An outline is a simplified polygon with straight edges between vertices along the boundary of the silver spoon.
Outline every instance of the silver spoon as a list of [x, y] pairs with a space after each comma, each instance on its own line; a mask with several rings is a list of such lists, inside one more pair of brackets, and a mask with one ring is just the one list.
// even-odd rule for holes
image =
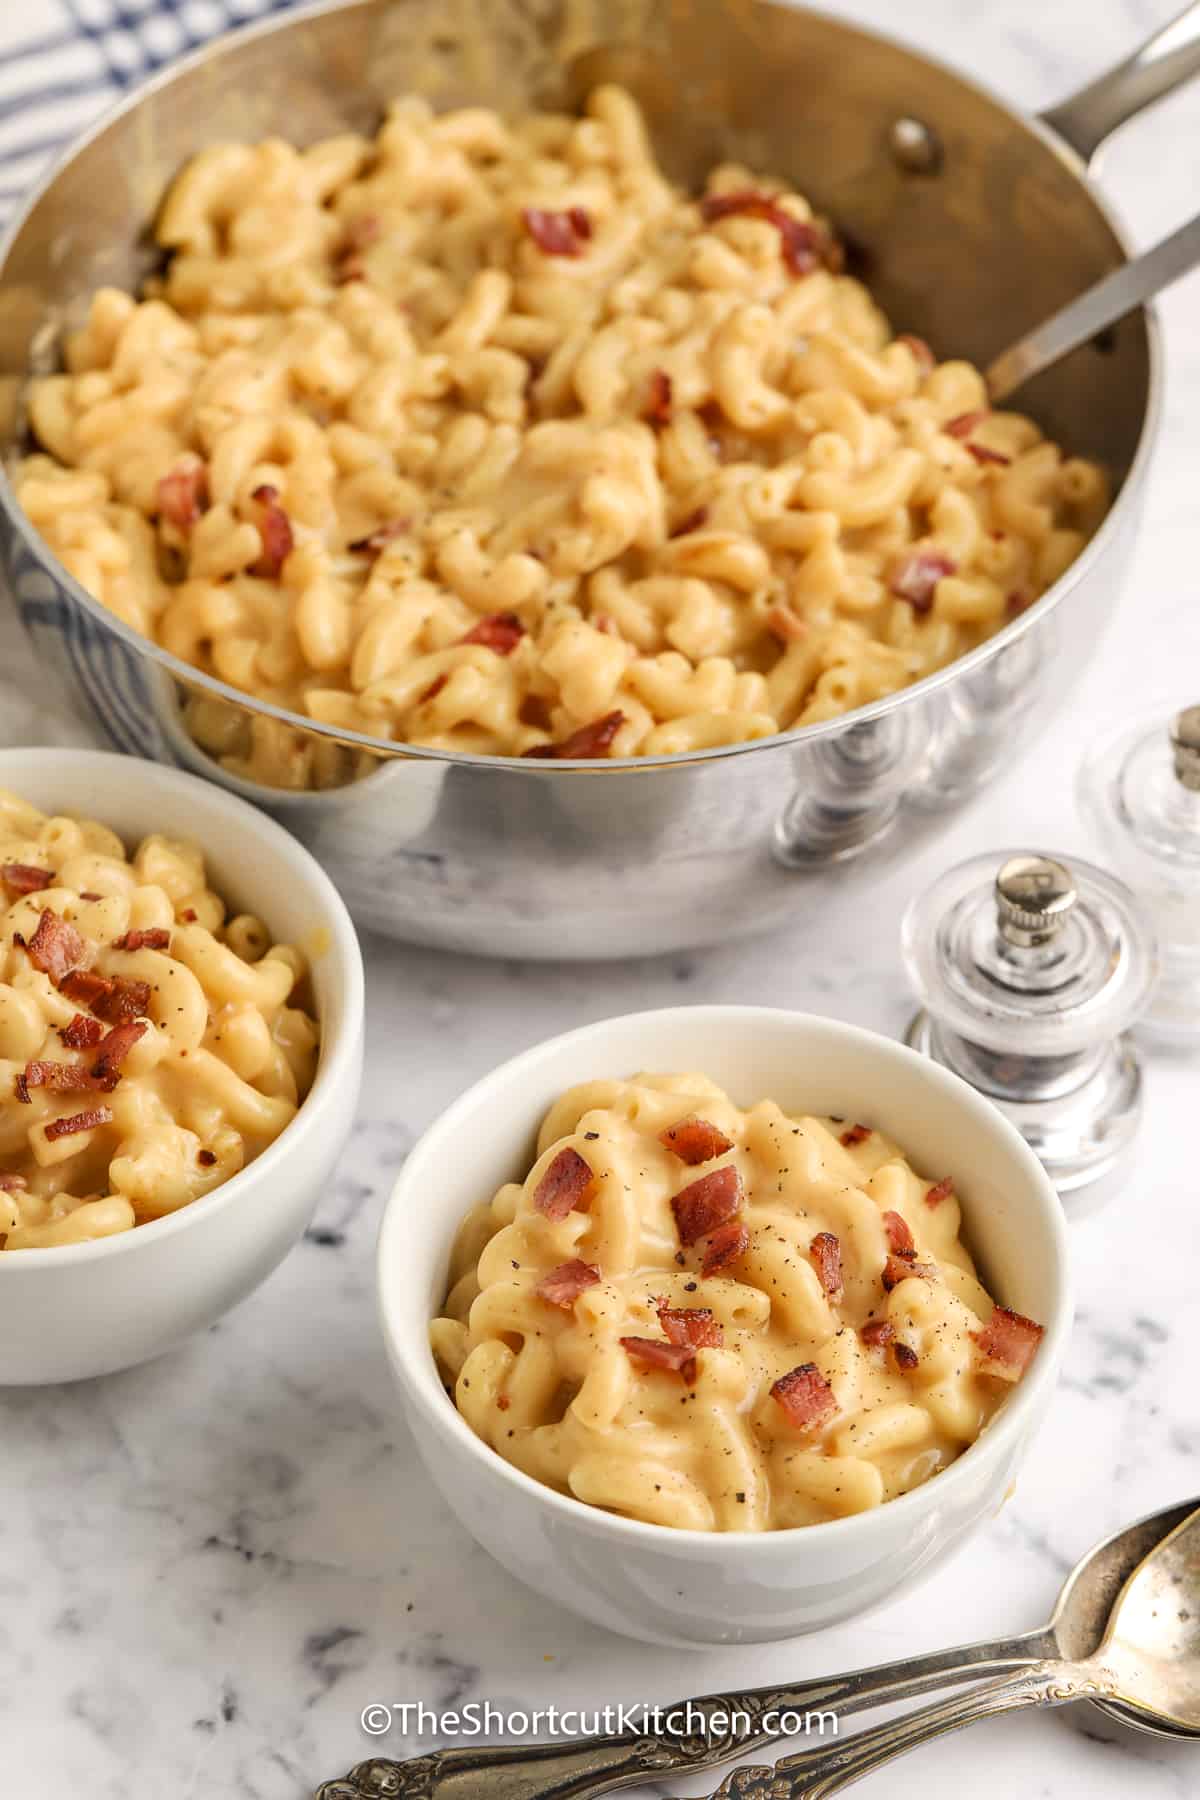
[[843, 1745], [805, 1750], [772, 1766], [742, 1767], [728, 1776], [710, 1800], [826, 1800], [905, 1752], [949, 1732], [1008, 1711], [1035, 1706], [1057, 1706], [1084, 1698], [1120, 1702], [1132, 1723], [1144, 1718], [1157, 1727], [1169, 1726], [1187, 1735], [1200, 1734], [1200, 1511], [1182, 1522], [1138, 1566], [1120, 1591], [1098, 1649], [1081, 1660], [1053, 1658], [860, 1733]]
[[1024, 383], [1169, 286], [1200, 263], [1200, 217], [1196, 217], [1154, 247], [1097, 282], [991, 362], [983, 374], [989, 397], [994, 402], [1005, 399]]
[[[916, 1697], [941, 1687], [1065, 1659], [1082, 1660], [1098, 1649], [1117, 1594], [1148, 1553], [1188, 1518], [1200, 1518], [1200, 1499], [1194, 1498], [1138, 1521], [1091, 1549], [1067, 1578], [1050, 1621], [1044, 1628], [994, 1642], [944, 1650], [827, 1679], [709, 1696], [692, 1702], [693, 1713], [748, 1716], [751, 1727], [723, 1733], [627, 1734], [538, 1745], [455, 1747], [399, 1762], [377, 1756], [361, 1763], [344, 1778], [322, 1784], [315, 1800], [406, 1800], [585, 1800], [635, 1783], [709, 1770], [777, 1742], [780, 1735], [760, 1723], [768, 1713], [836, 1711], [840, 1719], [871, 1707]], [[1123, 1722], [1172, 1736], [1187, 1734], [1104, 1697], [1098, 1702]]]

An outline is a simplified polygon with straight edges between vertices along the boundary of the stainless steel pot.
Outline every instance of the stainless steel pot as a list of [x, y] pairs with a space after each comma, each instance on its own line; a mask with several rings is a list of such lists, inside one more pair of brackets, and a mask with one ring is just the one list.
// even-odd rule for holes
[[[725, 156], [791, 177], [867, 256], [869, 281], [899, 330], [916, 330], [942, 349], [983, 361], [1126, 257], [1123, 234], [1087, 176], [1086, 161], [1116, 124], [1200, 70], [1200, 3], [1112, 73], [1040, 119], [1030, 119], [938, 63], [822, 15], [760, 0], [491, 0], [484, 15], [472, 0], [345, 0], [235, 34], [142, 90], [67, 154], [10, 229], [0, 263], [0, 429], [10, 457], [20, 442], [20, 388], [30, 368], [52, 361], [58, 332], [100, 282], [134, 287], [150, 265], [143, 229], [170, 178], [189, 154], [218, 139], [278, 134], [303, 143], [344, 128], [371, 129], [386, 99], [417, 88], [440, 104], [571, 104], [597, 80], [620, 78], [639, 94], [669, 172], [690, 183]], [[1114, 510], [1088, 550], [1036, 608], [955, 666], [843, 720], [695, 756], [586, 764], [456, 756], [349, 736], [279, 713], [308, 739], [333, 738], [378, 760], [365, 778], [319, 792], [284, 793], [235, 781], [205, 756], [183, 730], [181, 702], [190, 691], [238, 712], [271, 712], [167, 655], [108, 615], [54, 560], [0, 478], [0, 555], [34, 644], [121, 749], [195, 769], [246, 794], [284, 821], [325, 863], [361, 924], [400, 937], [457, 950], [532, 958], [632, 956], [734, 937], [816, 909], [825, 890], [812, 871], [904, 855], [998, 770], [1070, 689], [1115, 605], [1158, 418], [1161, 362], [1157, 323], [1147, 311], [1041, 377], [1022, 399], [1054, 437], [1107, 463], [1120, 485]]]

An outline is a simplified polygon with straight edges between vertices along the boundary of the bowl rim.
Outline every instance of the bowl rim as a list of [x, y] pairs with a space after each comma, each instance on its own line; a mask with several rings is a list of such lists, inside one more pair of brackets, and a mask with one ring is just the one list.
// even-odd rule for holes
[[[170, 1236], [196, 1226], [245, 1198], [252, 1183], [268, 1179], [298, 1153], [323, 1120], [328, 1104], [338, 1097], [357, 1059], [365, 1015], [365, 979], [358, 937], [345, 904], [332, 881], [308, 851], [284, 828], [248, 802], [193, 774], [116, 752], [54, 746], [25, 746], [0, 749], [0, 785], [20, 794], [20, 767], [42, 761], [49, 770], [61, 769], [65, 779], [73, 768], [110, 767], [114, 780], [151, 784], [164, 798], [164, 824], [174, 835], [188, 836], [188, 800], [196, 796], [261, 833], [262, 853], [308, 889], [321, 909], [331, 937], [327, 952], [342, 1019], [332, 1038], [326, 1037], [327, 1021], [321, 1016], [321, 1049], [313, 1085], [291, 1121], [255, 1159], [211, 1191], [169, 1213], [119, 1233], [81, 1243], [41, 1247], [0, 1254], [0, 1281], [27, 1275], [30, 1269], [50, 1269], [145, 1251]], [[252, 870], [247, 886], [253, 889], [257, 875]]]
[[[426, 1426], [472, 1459], [526, 1503], [547, 1508], [563, 1524], [645, 1549], [669, 1552], [675, 1546], [718, 1561], [733, 1543], [739, 1552], [768, 1556], [774, 1547], [804, 1542], [818, 1547], [873, 1530], [881, 1515], [898, 1523], [936, 1507], [946, 1491], [968, 1480], [984, 1456], [996, 1462], [1036, 1419], [1042, 1403], [1053, 1391], [1072, 1326], [1074, 1305], [1066, 1221], [1058, 1195], [1037, 1158], [1011, 1122], [993, 1104], [954, 1073], [886, 1035], [824, 1015], [759, 1005], [703, 1003], [609, 1016], [536, 1043], [481, 1076], [432, 1121], [408, 1153], [385, 1202], [376, 1249], [376, 1307], [391, 1367], [406, 1404], [419, 1412]], [[460, 1147], [472, 1139], [458, 1125], [481, 1099], [518, 1089], [527, 1069], [617, 1028], [655, 1028], [686, 1020], [699, 1034], [716, 1023], [751, 1029], [756, 1023], [786, 1021], [800, 1036], [840, 1040], [886, 1062], [893, 1059], [914, 1069], [950, 1102], [972, 1116], [981, 1135], [993, 1134], [1017, 1158], [1036, 1194], [1053, 1264], [1056, 1303], [1033, 1365], [972, 1442], [942, 1472], [908, 1492], [867, 1511], [820, 1523], [754, 1532], [683, 1529], [628, 1518], [558, 1492], [521, 1471], [476, 1436], [441, 1384], [426, 1333], [422, 1336], [426, 1365], [416, 1368], [393, 1322], [397, 1309], [389, 1294], [391, 1265], [402, 1258], [402, 1233], [414, 1224], [408, 1189], [419, 1185], [421, 1163], [453, 1141]]]
[[[249, 695], [172, 654], [122, 620], [91, 595], [60, 562], [18, 503], [4, 456], [0, 458], [0, 510], [37, 565], [96, 623], [187, 687], [240, 709], [348, 748], [370, 752], [385, 761], [414, 759], [452, 766], [496, 768], [542, 780], [566, 779], [575, 774], [669, 768], [748, 754], [759, 749], [805, 746], [834, 735], [850, 724], [871, 724], [918, 695], [926, 697], [976, 669], [1035, 629], [1089, 573], [1126, 522], [1159, 438], [1163, 400], [1163, 350], [1161, 324], [1155, 302], [1141, 307], [1147, 342], [1146, 397], [1140, 432], [1121, 487], [1094, 537], [1036, 604], [966, 654], [915, 682], [843, 715], [753, 739], [691, 751], [617, 758], [533, 759], [436, 749], [332, 726]], [[4, 281], [8, 259], [24, 227], [59, 178], [106, 131], [147, 99], [208, 63], [217, 63], [249, 41], [292, 30], [301, 32], [316, 18], [378, 5], [380, 0], [320, 0], [267, 16], [223, 33], [137, 84], [69, 142], [12, 215], [0, 237], [0, 285]], [[885, 45], [894, 53], [931, 67], [1000, 111], [1054, 154], [1074, 177], [1107, 226], [1126, 261], [1133, 255], [1135, 240], [1120, 211], [1090, 178], [1087, 165], [1071, 145], [1037, 114], [1026, 114], [988, 84], [898, 37], [804, 3], [793, 7], [854, 38]]]

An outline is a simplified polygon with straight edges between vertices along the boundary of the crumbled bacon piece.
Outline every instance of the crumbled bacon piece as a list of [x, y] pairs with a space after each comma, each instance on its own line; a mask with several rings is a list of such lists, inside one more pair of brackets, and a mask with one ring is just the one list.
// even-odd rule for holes
[[910, 604], [916, 613], [926, 613], [932, 609], [937, 584], [943, 578], [954, 574], [957, 569], [957, 561], [942, 552], [926, 549], [912, 551], [899, 558], [892, 568], [889, 585], [892, 594]]
[[580, 728], [560, 744], [535, 745], [522, 754], [527, 758], [574, 760], [597, 758], [607, 754], [617, 733], [624, 721], [624, 714], [617, 710]]
[[723, 1328], [709, 1308], [672, 1308], [665, 1300], [659, 1300], [656, 1305], [659, 1322], [668, 1340], [672, 1345], [687, 1346], [693, 1349], [723, 1346]]
[[262, 547], [261, 556], [251, 567], [251, 573], [266, 579], [276, 579], [295, 543], [289, 517], [280, 504], [278, 490], [271, 484], [261, 484], [253, 490], [252, 497], [256, 510], [253, 522], [258, 530]]
[[526, 632], [519, 616], [511, 612], [501, 612], [488, 615], [482, 618], [460, 640], [463, 645], [477, 644], [485, 647], [504, 657], [510, 655]]
[[558, 1266], [545, 1275], [537, 1285], [536, 1290], [537, 1295], [550, 1303], [567, 1311], [572, 1310], [575, 1302], [586, 1289], [598, 1283], [601, 1278], [599, 1269], [578, 1259], [572, 1259]]
[[203, 1167], [211, 1167], [215, 1165], [218, 1159], [216, 1153], [206, 1148], [202, 1148], [197, 1153], [197, 1164]]
[[16, 1097], [22, 1104], [31, 1104], [29, 1089], [42, 1087], [57, 1093], [85, 1091], [95, 1086], [88, 1070], [81, 1065], [67, 1064], [44, 1060], [30, 1060], [15, 1078]]
[[814, 1363], [805, 1363], [791, 1370], [772, 1385], [770, 1392], [793, 1426], [800, 1430], [812, 1429], [825, 1423], [838, 1410], [830, 1383]]
[[631, 1336], [622, 1336], [619, 1341], [630, 1357], [650, 1368], [661, 1369], [680, 1373], [688, 1386], [694, 1382], [696, 1373], [696, 1351], [687, 1343], [675, 1344], [668, 1341]]
[[25, 947], [34, 967], [46, 974], [55, 985], [61, 985], [63, 981], [84, 959], [86, 952], [84, 939], [72, 925], [49, 908], [42, 910], [36, 931]]
[[872, 1129], [859, 1123], [855, 1123], [846, 1129], [840, 1136], [839, 1140], [842, 1146], [848, 1148], [853, 1147], [863, 1142], [872, 1135]]
[[893, 1254], [911, 1260], [915, 1257], [916, 1249], [912, 1231], [903, 1216], [892, 1210], [886, 1210], [881, 1217], [886, 1232], [889, 1249]]
[[643, 419], [652, 425], [665, 426], [671, 422], [673, 406], [673, 386], [671, 378], [665, 371], [656, 368], [650, 376], [648, 395], [642, 414]]
[[766, 625], [771, 632], [784, 643], [801, 641], [808, 636], [809, 628], [806, 622], [795, 613], [789, 606], [778, 605], [771, 608], [766, 615]]
[[156, 493], [158, 515], [184, 535], [188, 535], [208, 506], [209, 498], [207, 465], [195, 456], [182, 460], [158, 481]]
[[113, 948], [118, 950], [135, 951], [144, 948], [159, 950], [169, 948], [172, 933], [166, 928], [156, 927], [130, 930], [114, 941]]
[[355, 540], [348, 545], [349, 552], [378, 556], [390, 542], [407, 533], [411, 528], [411, 519], [397, 519], [382, 525], [365, 537]]
[[892, 1344], [891, 1348], [893, 1357], [897, 1367], [902, 1373], [909, 1373], [918, 1366], [919, 1358], [917, 1352], [904, 1342], [897, 1339]]
[[914, 334], [904, 333], [897, 337], [896, 342], [905, 345], [911, 352], [922, 374], [927, 374], [933, 370], [936, 365], [936, 357], [926, 340]]
[[15, 862], [6, 862], [0, 866], [0, 877], [11, 892], [20, 897], [43, 890], [53, 885], [55, 877], [53, 872], [31, 865]]
[[978, 464], [1008, 466], [1011, 462], [1011, 457], [987, 446], [972, 442], [966, 442], [965, 449]]
[[840, 1242], [836, 1235], [826, 1230], [817, 1234], [811, 1241], [809, 1251], [824, 1293], [831, 1300], [841, 1299], [843, 1291], [843, 1279]]
[[946, 1199], [953, 1196], [955, 1192], [954, 1181], [952, 1177], [945, 1177], [928, 1189], [924, 1197], [925, 1204], [931, 1208], [936, 1208]]
[[750, 1236], [748, 1228], [734, 1220], [720, 1226], [708, 1236], [703, 1248], [701, 1270], [705, 1277], [711, 1276], [742, 1255], [749, 1246]]
[[1019, 1379], [1033, 1359], [1044, 1332], [1043, 1327], [1027, 1317], [996, 1304], [985, 1327], [970, 1334], [989, 1362], [1000, 1366], [990, 1372], [1001, 1374], [1007, 1379]]
[[932, 1280], [936, 1278], [936, 1269], [933, 1265], [921, 1263], [893, 1253], [888, 1256], [883, 1270], [882, 1279], [884, 1289], [889, 1292], [901, 1282], [911, 1277], [920, 1277]]
[[497, 1396], [496, 1402], [497, 1410], [506, 1411], [510, 1409], [512, 1403], [509, 1395], [502, 1393]]
[[94, 1047], [104, 1036], [104, 1028], [101, 1022], [82, 1013], [76, 1013], [69, 1022], [67, 1026], [60, 1029], [59, 1035], [65, 1047], [75, 1049]]
[[111, 1122], [113, 1117], [111, 1109], [105, 1105], [100, 1105], [74, 1115], [52, 1121], [45, 1126], [44, 1134], [47, 1141], [56, 1141], [64, 1137], [87, 1131]]
[[[518, 710], [518, 716], [522, 724], [536, 730], [550, 730], [552, 723], [552, 714], [549, 702], [543, 696], [530, 693], [525, 696]], [[598, 625], [598, 629], [604, 629], [603, 625]]]
[[101, 1042], [91, 1072], [96, 1084], [106, 1091], [111, 1091], [120, 1078], [119, 1066], [135, 1043], [146, 1033], [147, 1026], [144, 1020], [133, 1020], [114, 1025]]
[[754, 190], [739, 191], [707, 195], [700, 202], [701, 216], [707, 224], [735, 215], [760, 218], [773, 225], [779, 232], [782, 258], [792, 275], [801, 276], [811, 273], [824, 262], [831, 263], [838, 260], [837, 249], [826, 231], [812, 222], [796, 219], [773, 196]]
[[419, 697], [421, 703], [426, 703], [437, 697], [447, 686], [450, 677], [446, 672], [437, 677], [434, 681]]
[[658, 1133], [660, 1143], [687, 1164], [693, 1167], [711, 1160], [732, 1148], [732, 1142], [715, 1124], [695, 1116], [689, 1116]]
[[673, 539], [687, 535], [702, 528], [708, 522], [709, 512], [707, 506], [702, 504], [698, 506], [681, 520], [672, 530], [670, 535]]
[[91, 971], [73, 971], [59, 984], [60, 990], [69, 1000], [86, 1007], [111, 1026], [147, 1013], [151, 989], [148, 981], [106, 977]]
[[868, 1319], [860, 1329], [860, 1336], [864, 1344], [873, 1347], [885, 1346], [895, 1335], [893, 1325], [886, 1319]]
[[533, 1195], [533, 1207], [553, 1221], [563, 1220], [573, 1210], [586, 1212], [595, 1176], [588, 1163], [573, 1147], [566, 1146], [557, 1153], [543, 1174]]
[[563, 211], [529, 207], [523, 209], [522, 218], [526, 231], [544, 254], [574, 258], [580, 256], [592, 234], [591, 218], [584, 208], [575, 206]]
[[956, 415], [942, 426], [943, 433], [961, 439], [969, 437], [972, 431], [989, 416], [986, 410], [975, 410]]
[[734, 1167], [726, 1165], [698, 1179], [675, 1195], [670, 1204], [676, 1221], [680, 1242], [685, 1248], [725, 1224], [740, 1208], [742, 1197], [740, 1177]]

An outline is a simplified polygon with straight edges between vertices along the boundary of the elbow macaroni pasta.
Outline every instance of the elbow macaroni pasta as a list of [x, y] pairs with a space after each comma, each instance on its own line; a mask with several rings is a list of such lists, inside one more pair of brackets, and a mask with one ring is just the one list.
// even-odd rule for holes
[[[296, 948], [272, 944], [264, 922], [248, 914], [227, 918], [225, 905], [207, 885], [203, 856], [196, 846], [152, 834], [129, 857], [120, 839], [101, 823], [73, 817], [47, 817], [15, 795], [0, 789], [0, 1132], [0, 1248], [15, 1251], [84, 1242], [125, 1231], [182, 1207], [235, 1175], [285, 1129], [310, 1089], [316, 1068], [320, 1029], [304, 1003], [307, 967]], [[41, 939], [63, 929], [78, 949], [66, 974], [42, 967]]]
[[[600, 749], [618, 755], [674, 753], [748, 740], [841, 714], [919, 679], [984, 641], [1055, 582], [1102, 520], [1109, 496], [1098, 466], [1063, 454], [1023, 415], [989, 412], [981, 374], [891, 330], [801, 196], [732, 164], [715, 168], [699, 203], [663, 177], [630, 94], [602, 86], [579, 117], [535, 113], [507, 122], [485, 107], [438, 115], [416, 97], [394, 103], [374, 141], [348, 134], [299, 150], [279, 140], [206, 148], [176, 178], [156, 225], [170, 264], [141, 300], [104, 288], [66, 347], [66, 372], [32, 382], [29, 415], [40, 449], [20, 469], [19, 499], [64, 565], [120, 618], [233, 687], [337, 728], [457, 752], [518, 755], [565, 743], [578, 731], [620, 714]], [[231, 770], [272, 785], [315, 786], [345, 778], [345, 755], [264, 718], [241, 725], [197, 698], [189, 722], [199, 742]], [[469, 635], [497, 614], [516, 626], [515, 644]]]
[[[629, 1081], [593, 1081], [564, 1093], [542, 1123], [534, 1168], [467, 1215], [455, 1244], [444, 1311], [430, 1326], [433, 1351], [459, 1410], [482, 1441], [527, 1475], [579, 1500], [648, 1522], [691, 1529], [759, 1531], [818, 1523], [873, 1507], [937, 1475], [979, 1436], [1013, 1378], [975, 1340], [994, 1310], [960, 1237], [961, 1210], [948, 1181], [932, 1187], [881, 1134], [814, 1117], [790, 1117], [769, 1099], [744, 1112], [703, 1075], [640, 1075]], [[701, 1244], [682, 1245], [671, 1199], [698, 1175], [661, 1141], [664, 1130], [699, 1117], [718, 1129], [727, 1146], [706, 1169], [736, 1168], [741, 1183], [744, 1247], [720, 1271], [704, 1274]], [[643, 1366], [622, 1340], [661, 1339], [663, 1308], [705, 1310], [721, 1342], [697, 1350], [689, 1382], [672, 1368]], [[832, 1390], [835, 1409], [806, 1431], [792, 1421], [770, 1390], [798, 1364], [815, 1371]], [[584, 1207], [553, 1219], [538, 1207], [539, 1184], [565, 1148], [584, 1159], [593, 1179]], [[822, 1232], [837, 1236], [841, 1293], [826, 1291], [811, 1245]], [[555, 1303], [538, 1290], [549, 1274], [587, 1264], [592, 1272], [579, 1291]], [[882, 1280], [897, 1216], [914, 1242], [888, 1292]]]

